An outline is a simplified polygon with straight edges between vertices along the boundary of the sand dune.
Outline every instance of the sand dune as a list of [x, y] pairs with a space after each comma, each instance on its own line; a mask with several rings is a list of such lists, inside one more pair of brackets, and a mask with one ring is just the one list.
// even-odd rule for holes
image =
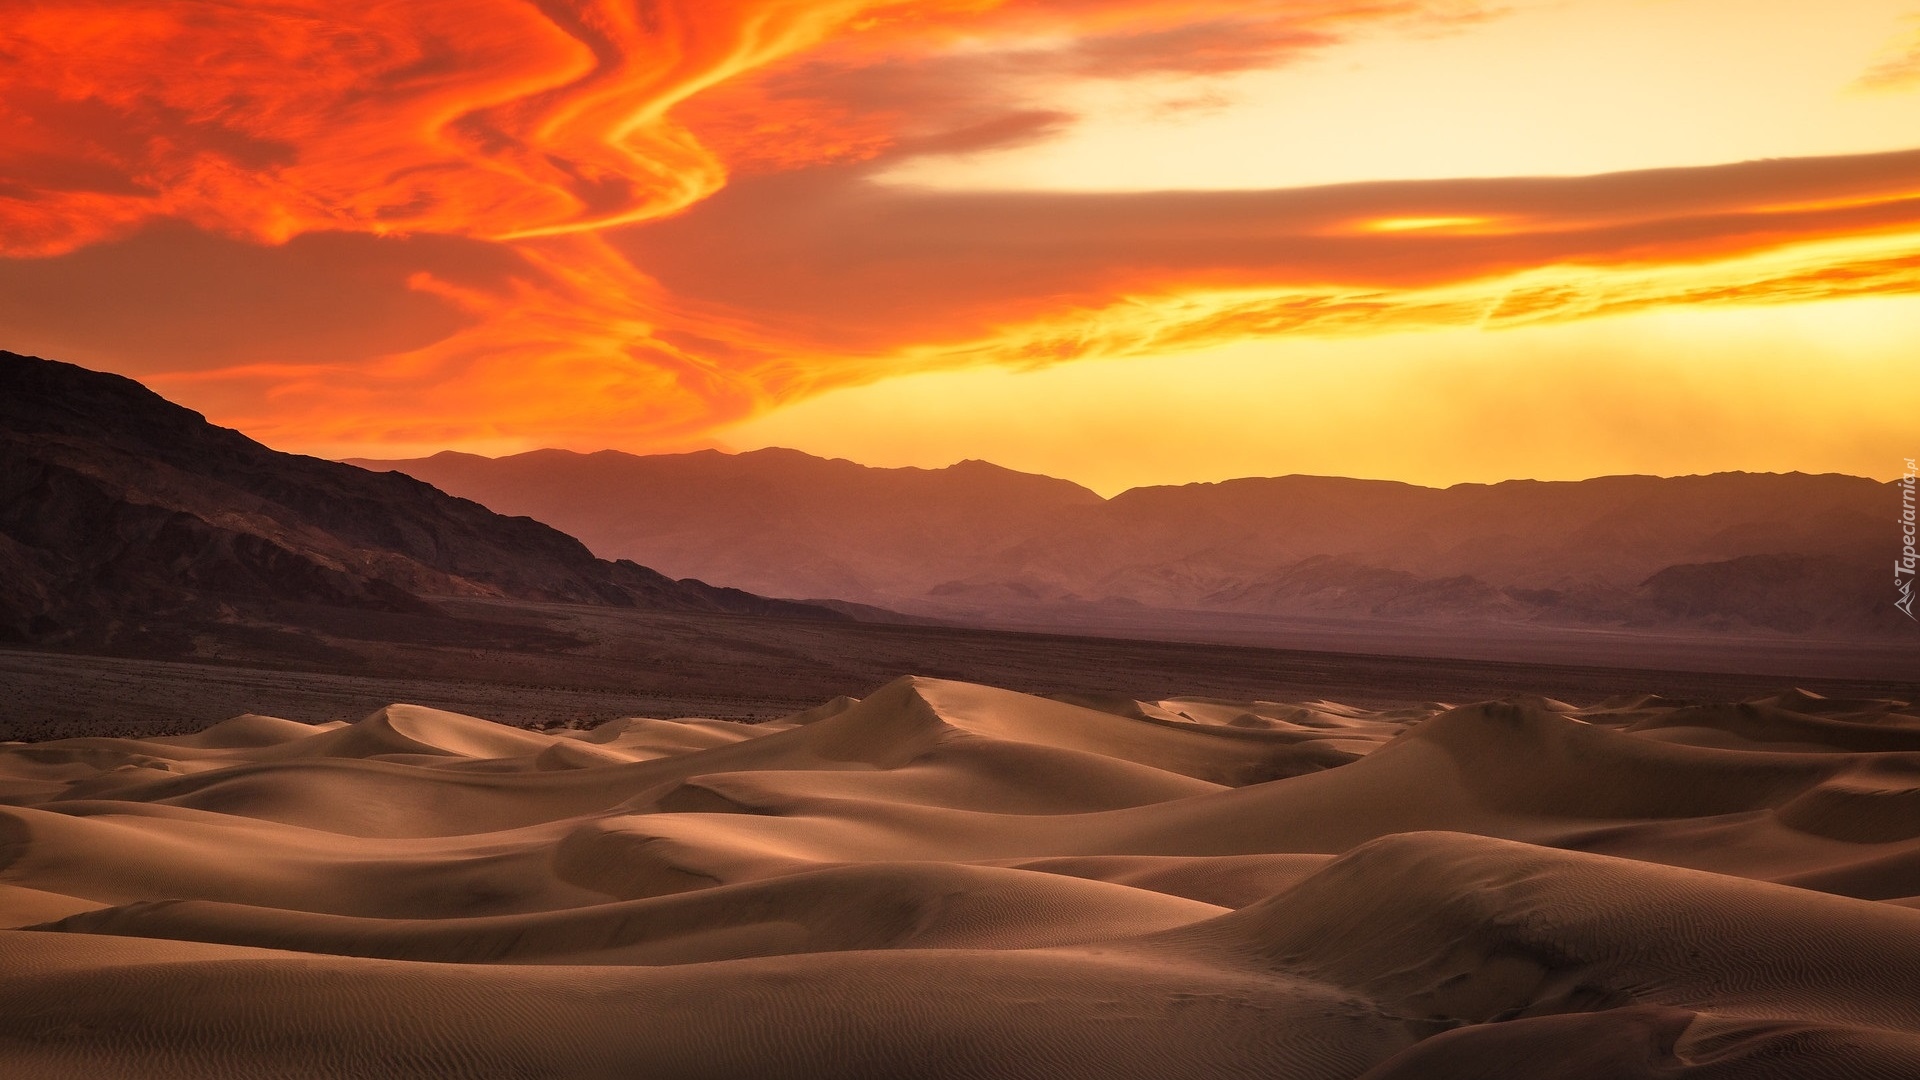
[[0, 926], [0, 1069], [22, 1076], [1142, 1076], [1650, 1078], [1920, 1076], [1920, 712], [1897, 701], [1839, 701], [1796, 692], [1735, 704], [1624, 697], [1584, 706], [1540, 698], [1371, 712], [1328, 702], [1056, 700], [912, 677], [765, 725], [633, 717], [588, 730], [529, 731], [417, 706], [393, 705], [352, 724], [313, 726], [246, 714], [183, 737], [0, 744]]

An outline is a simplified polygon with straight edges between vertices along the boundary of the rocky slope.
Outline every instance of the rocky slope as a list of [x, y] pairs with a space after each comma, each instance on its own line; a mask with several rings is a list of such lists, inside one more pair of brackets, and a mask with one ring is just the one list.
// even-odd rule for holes
[[220, 616], [237, 605], [287, 603], [376, 611], [430, 613], [432, 596], [487, 596], [673, 610], [845, 617], [825, 609], [669, 577], [633, 562], [599, 560], [576, 539], [526, 517], [506, 517], [409, 477], [274, 451], [156, 395], [131, 379], [0, 351], [0, 640], [51, 642], [109, 640], [128, 628], [156, 619]]

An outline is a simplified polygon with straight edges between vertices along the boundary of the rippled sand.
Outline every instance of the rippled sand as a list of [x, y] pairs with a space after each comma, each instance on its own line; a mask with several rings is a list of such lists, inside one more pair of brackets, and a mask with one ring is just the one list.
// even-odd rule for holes
[[970, 684], [902, 678], [859, 702], [842, 698], [776, 723], [630, 719], [583, 731], [533, 732], [404, 704], [328, 727], [243, 715], [192, 736], [0, 744], [0, 926], [0, 1006], [0, 1073], [25, 1076], [1274, 1077], [1278, 1078], [1920, 1077], [1920, 713], [1898, 702], [1829, 700], [1798, 693], [1733, 705], [1622, 698], [1583, 708], [1541, 699], [1375, 712], [1332, 704], [1040, 699]]

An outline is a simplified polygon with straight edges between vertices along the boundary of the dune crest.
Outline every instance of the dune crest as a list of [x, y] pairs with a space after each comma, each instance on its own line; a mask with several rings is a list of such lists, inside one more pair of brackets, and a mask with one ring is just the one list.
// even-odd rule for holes
[[1798, 691], [1735, 704], [1623, 696], [1589, 706], [1539, 698], [1371, 711], [1330, 702], [1056, 699], [910, 676], [764, 725], [633, 717], [586, 730], [529, 730], [401, 703], [352, 723], [311, 726], [248, 713], [187, 736], [0, 744], [0, 939], [0, 1068], [30, 1076], [376, 1075], [973, 1076], [1599, 1077], [1796, 1077], [1920, 1075], [1920, 712], [1900, 701], [1840, 701]]

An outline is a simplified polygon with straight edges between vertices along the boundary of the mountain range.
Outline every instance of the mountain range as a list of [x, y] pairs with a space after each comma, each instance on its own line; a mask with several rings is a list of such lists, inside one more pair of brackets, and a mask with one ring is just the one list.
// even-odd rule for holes
[[1131, 489], [1109, 499], [1071, 482], [970, 460], [942, 469], [874, 468], [778, 448], [732, 455], [715, 451], [649, 456], [544, 450], [496, 459], [452, 452], [411, 460], [356, 460], [363, 468], [397, 470], [506, 513], [530, 515], [578, 537], [597, 553], [771, 595], [832, 597], [940, 618], [1074, 628], [1169, 612], [1200, 618], [1286, 617], [1430, 625], [1599, 627], [1849, 637], [1901, 630], [1885, 571], [1894, 550], [1898, 495], [1891, 484], [1845, 475], [1727, 473], [1666, 478], [1634, 475], [1554, 482], [1523, 480], [1432, 488], [1397, 482], [1298, 475]]
[[275, 451], [157, 395], [131, 379], [0, 351], [0, 641], [107, 644], [159, 621], [219, 620], [271, 604], [434, 616], [436, 597], [495, 597], [666, 610], [847, 618], [841, 612], [668, 577], [629, 560], [602, 561], [572, 537], [527, 517], [507, 517], [403, 475]]
[[1876, 640], [1913, 631], [1890, 601], [1898, 496], [1894, 485], [1843, 475], [1733, 473], [1423, 487], [1390, 481], [1291, 476], [1133, 489], [1109, 498], [1067, 481], [969, 460], [941, 469], [877, 468], [780, 449], [645, 456], [548, 450], [494, 459], [449, 452], [422, 459], [337, 462], [276, 452], [118, 376], [0, 351], [0, 641], [105, 644], [164, 622], [220, 621], [269, 608], [439, 615], [436, 599], [488, 597], [670, 611], [892, 620], [878, 607], [938, 621], [1098, 632], [1148, 632], [1279, 619], [1476, 634], [1594, 629]]

